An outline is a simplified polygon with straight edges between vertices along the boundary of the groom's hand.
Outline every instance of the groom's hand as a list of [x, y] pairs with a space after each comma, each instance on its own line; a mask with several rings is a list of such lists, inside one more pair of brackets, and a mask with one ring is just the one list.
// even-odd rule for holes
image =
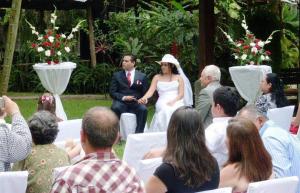
[[123, 99], [123, 101], [136, 101], [136, 98], [133, 96], [124, 96]]

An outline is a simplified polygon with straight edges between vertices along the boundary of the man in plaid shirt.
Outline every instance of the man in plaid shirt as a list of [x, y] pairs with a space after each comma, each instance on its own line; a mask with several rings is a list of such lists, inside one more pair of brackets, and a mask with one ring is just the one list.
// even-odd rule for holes
[[112, 146], [118, 138], [119, 123], [118, 118], [111, 110], [103, 107], [94, 107], [87, 111], [82, 120], [81, 142], [83, 150], [85, 151], [86, 155], [83, 159], [74, 165], [69, 167], [60, 173], [58, 177], [56, 178], [51, 191], [53, 193], [77, 192], [102, 193], [144, 193], [145, 191], [143, 186], [136, 174], [134, 170], [130, 168], [127, 164], [118, 159], [114, 153], [112, 153]]
[[12, 125], [10, 129], [5, 122], [0, 123], [0, 172], [7, 171], [10, 169], [10, 163], [12, 163], [25, 159], [31, 150], [32, 140], [31, 134], [28, 126], [25, 120], [20, 113], [18, 105], [6, 96], [3, 96], [4, 104], [4, 108], [0, 108], [0, 114], [6, 114], [12, 117]]

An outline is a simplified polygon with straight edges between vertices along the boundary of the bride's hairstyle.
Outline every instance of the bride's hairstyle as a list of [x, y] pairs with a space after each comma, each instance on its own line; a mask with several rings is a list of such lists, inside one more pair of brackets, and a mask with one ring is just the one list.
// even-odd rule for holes
[[[171, 69], [171, 73], [174, 74], [179, 74], [177, 67], [173, 64], [172, 63], [168, 63], [168, 67]], [[162, 71], [160, 71], [160, 74], [162, 74]]]
[[168, 126], [167, 133], [167, 146], [165, 154], [163, 158], [163, 162], [170, 163], [174, 167], [180, 178], [185, 180], [186, 185], [192, 187], [196, 187], [211, 179], [218, 166], [216, 161], [210, 153], [206, 146], [205, 141], [204, 129], [200, 114], [196, 110], [191, 107], [184, 106], [177, 109], [172, 115]]

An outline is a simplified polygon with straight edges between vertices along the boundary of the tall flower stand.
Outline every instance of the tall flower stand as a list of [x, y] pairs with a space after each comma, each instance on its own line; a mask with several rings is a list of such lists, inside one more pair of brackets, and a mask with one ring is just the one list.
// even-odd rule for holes
[[260, 84], [261, 81], [267, 73], [271, 73], [273, 69], [269, 66], [263, 65], [247, 65], [245, 66], [240, 66], [230, 67], [229, 70], [231, 78], [235, 86], [239, 93], [248, 103], [248, 104], [252, 104], [255, 103], [256, 99], [261, 95]]
[[65, 112], [59, 95], [61, 95], [65, 90], [68, 84], [72, 71], [76, 68], [76, 64], [72, 62], [65, 62], [55, 65], [49, 65], [46, 63], [40, 63], [33, 65], [34, 70], [36, 71], [43, 86], [43, 87], [54, 95], [56, 103], [56, 115], [60, 118], [67, 121], [67, 117]]

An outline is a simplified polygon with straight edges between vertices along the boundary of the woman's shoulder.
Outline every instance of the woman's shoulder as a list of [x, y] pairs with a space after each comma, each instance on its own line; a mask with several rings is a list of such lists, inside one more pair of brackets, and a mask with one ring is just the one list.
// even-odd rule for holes
[[233, 164], [229, 164], [225, 166], [225, 167], [221, 169], [221, 173], [222, 177], [227, 178], [233, 179], [234, 178], [239, 176], [240, 175], [239, 164], [240, 163], [231, 163]]

